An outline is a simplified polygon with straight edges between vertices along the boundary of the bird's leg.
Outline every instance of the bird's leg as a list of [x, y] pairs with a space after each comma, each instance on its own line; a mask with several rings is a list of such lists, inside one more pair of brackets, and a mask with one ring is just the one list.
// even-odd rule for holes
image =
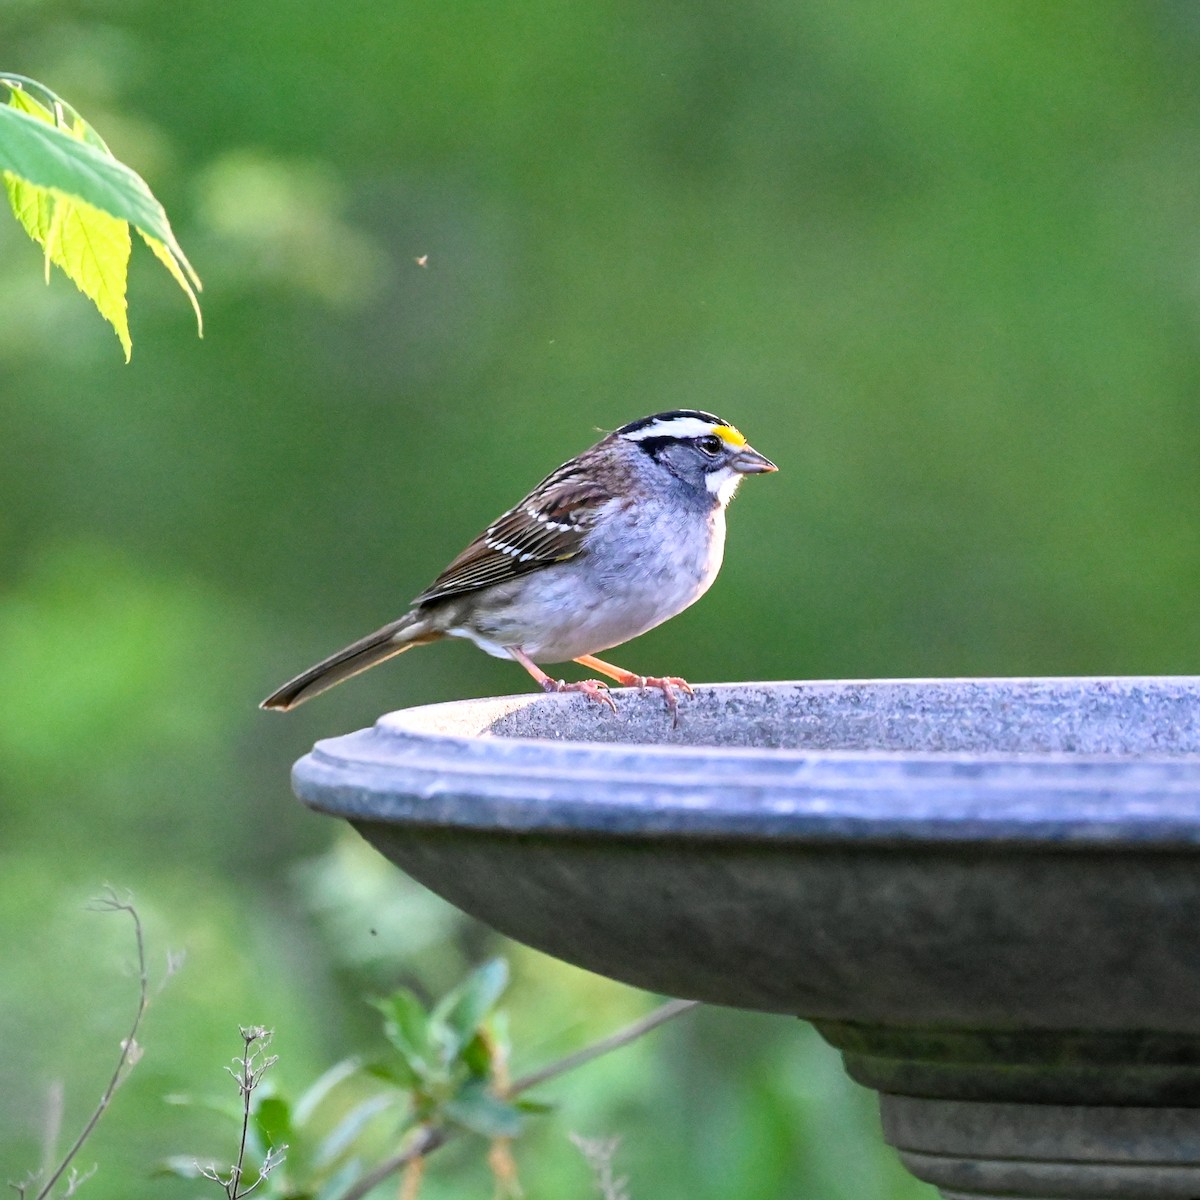
[[572, 683], [554, 679], [542, 671], [519, 647], [505, 647], [508, 654], [525, 669], [546, 692], [578, 692], [599, 703], [605, 704], [615, 713], [617, 709], [615, 702], [608, 693], [606, 684], [598, 680], [588, 680]]
[[690, 696], [695, 694], [692, 688], [685, 679], [676, 676], [656, 677], [644, 677], [594, 657], [586, 655], [573, 660], [591, 670], [595, 670], [613, 679], [623, 686], [636, 686], [642, 691], [648, 687], [656, 688], [662, 691], [666, 705], [671, 715], [673, 728], [678, 725], [678, 702], [673, 689], [678, 688]]

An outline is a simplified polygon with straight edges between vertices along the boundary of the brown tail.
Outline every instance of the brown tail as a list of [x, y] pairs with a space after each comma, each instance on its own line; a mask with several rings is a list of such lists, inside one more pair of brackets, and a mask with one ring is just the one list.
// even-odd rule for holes
[[422, 618], [411, 613], [362, 638], [311, 667], [286, 683], [260, 703], [261, 709], [288, 711], [311, 698], [387, 659], [423, 643], [438, 640], [445, 635], [429, 628]]

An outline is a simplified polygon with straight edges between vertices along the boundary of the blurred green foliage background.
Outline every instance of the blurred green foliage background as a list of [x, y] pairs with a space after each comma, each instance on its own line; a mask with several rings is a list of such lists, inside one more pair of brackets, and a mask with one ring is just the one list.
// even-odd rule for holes
[[[527, 689], [524, 673], [459, 643], [418, 651], [284, 718], [257, 712], [255, 701], [294, 671], [396, 615], [472, 534], [596, 432], [660, 408], [702, 406], [733, 420], [782, 470], [745, 488], [733, 511], [725, 572], [703, 604], [614, 657], [636, 668], [707, 679], [1189, 671], [1196, 669], [1200, 426], [1200, 15], [1190, 0], [921, 0], [506, 4], [287, 0], [0, 0], [1, 66], [38, 78], [71, 100], [157, 191], [206, 286], [203, 342], [176, 287], [139, 246], [131, 277], [133, 365], [88, 304], [60, 279], [45, 288], [38, 253], [11, 220], [0, 222], [0, 1047], [0, 1163], [9, 1179], [38, 1164], [48, 1083], [63, 1080], [69, 1133], [99, 1092], [134, 1000], [128, 928], [82, 908], [106, 881], [134, 891], [157, 958], [184, 947], [189, 961], [150, 1010], [144, 1059], [84, 1157], [91, 1200], [202, 1191], [148, 1172], [167, 1153], [233, 1154], [225, 1126], [164, 1096], [223, 1094], [240, 1023], [275, 1027], [279, 1085], [293, 1091], [376, 1035], [364, 996], [406, 981], [436, 992], [496, 948], [511, 956], [518, 1071], [578, 1046], [645, 1011], [649, 998], [498, 940], [417, 888], [289, 795], [288, 765], [317, 738], [363, 725], [388, 707]], [[552, 1087], [561, 1108], [517, 1148], [530, 1196], [588, 1196], [592, 1181], [566, 1133], [617, 1134], [634, 1198], [925, 1197], [880, 1145], [871, 1098], [843, 1080], [836, 1057], [797, 1022], [709, 1009]], [[491, 1193], [480, 1154], [456, 1145], [430, 1167], [427, 1200]]]

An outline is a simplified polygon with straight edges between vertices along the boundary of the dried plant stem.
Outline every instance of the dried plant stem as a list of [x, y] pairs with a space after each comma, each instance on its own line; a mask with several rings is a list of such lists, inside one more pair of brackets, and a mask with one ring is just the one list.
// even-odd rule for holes
[[278, 1061], [278, 1057], [266, 1054], [273, 1033], [261, 1025], [240, 1028], [243, 1045], [243, 1057], [233, 1059], [238, 1069], [226, 1068], [237, 1084], [242, 1105], [242, 1121], [237, 1157], [227, 1176], [222, 1176], [214, 1166], [200, 1168], [200, 1176], [220, 1185], [229, 1200], [240, 1200], [256, 1189], [284, 1159], [288, 1146], [270, 1146], [253, 1182], [243, 1188], [245, 1162], [253, 1104], [252, 1097], [266, 1072]]
[[244, 1055], [242, 1062], [242, 1074], [238, 1082], [242, 1103], [242, 1124], [237, 1157], [230, 1181], [230, 1200], [238, 1200], [240, 1186], [243, 1173], [251, 1110], [253, 1083], [253, 1072], [251, 1064], [252, 1047], [258, 1035], [257, 1029], [251, 1032], [243, 1029]]
[[128, 913], [134, 925], [137, 952], [139, 993], [137, 1007], [128, 1035], [122, 1042], [119, 1057], [103, 1094], [74, 1142], [36, 1194], [33, 1200], [46, 1200], [93, 1132], [110, 1105], [116, 1091], [126, 1076], [128, 1068], [135, 1064], [141, 1053], [136, 1037], [149, 1002], [149, 984], [143, 930], [139, 914], [131, 902], [121, 900], [113, 890], [109, 889], [106, 894], [92, 901], [88, 907], [95, 911]]
[[587, 1138], [571, 1132], [568, 1136], [582, 1154], [592, 1171], [602, 1200], [628, 1200], [627, 1180], [616, 1176], [613, 1163], [620, 1143], [620, 1138]]
[[[697, 1001], [674, 1000], [658, 1007], [645, 1017], [612, 1035], [517, 1079], [505, 1090], [505, 1097], [512, 1097], [636, 1040], [666, 1022], [696, 1007]], [[338, 1200], [361, 1200], [383, 1180], [429, 1154], [451, 1139], [456, 1131], [447, 1127], [427, 1125], [421, 1127], [415, 1137], [403, 1150], [381, 1163], [357, 1181], [340, 1196]]]

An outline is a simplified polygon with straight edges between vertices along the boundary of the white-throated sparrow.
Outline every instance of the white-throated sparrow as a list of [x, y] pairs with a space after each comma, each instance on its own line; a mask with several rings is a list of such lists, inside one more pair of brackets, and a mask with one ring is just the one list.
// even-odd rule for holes
[[547, 691], [577, 691], [616, 710], [606, 684], [594, 679], [569, 684], [549, 677], [536, 663], [573, 660], [624, 685], [660, 688], [674, 720], [677, 715], [676, 687], [690, 693], [688, 682], [676, 676], [643, 677], [593, 657], [593, 653], [619, 645], [675, 616], [705, 594], [721, 567], [725, 537], [725, 509], [744, 475], [778, 469], [750, 446], [737, 429], [713, 414], [695, 410], [674, 410], [645, 417], [617, 429], [549, 475], [526, 498], [491, 524], [413, 602], [410, 612], [316, 664], [275, 691], [260, 707], [285, 711], [377, 663], [410, 648], [447, 637], [467, 638], [490, 655], [515, 660]]

